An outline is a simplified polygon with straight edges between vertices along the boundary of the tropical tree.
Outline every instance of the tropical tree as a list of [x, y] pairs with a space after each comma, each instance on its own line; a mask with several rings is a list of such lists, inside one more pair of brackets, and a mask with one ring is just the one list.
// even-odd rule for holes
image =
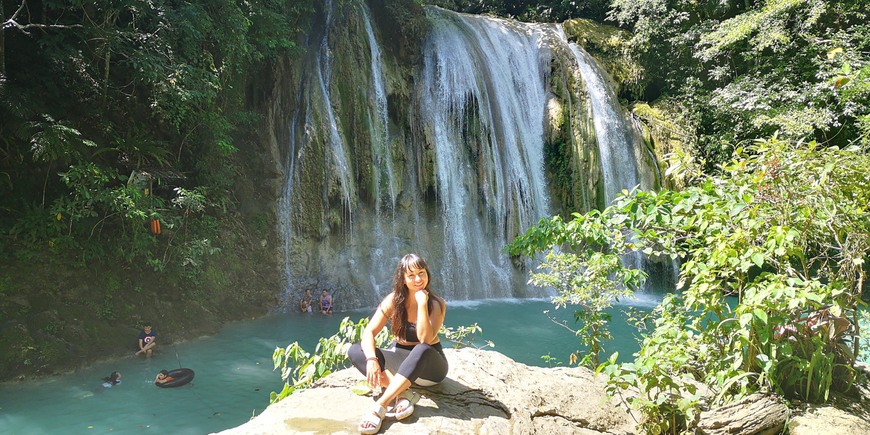
[[867, 116], [870, 111], [870, 94], [866, 86], [870, 36], [866, 8], [851, 0], [769, 0], [749, 1], [613, 0], [609, 18], [632, 32], [632, 56], [648, 71], [646, 92], [627, 96], [631, 99], [666, 102], [676, 106], [678, 115], [691, 133], [691, 145], [710, 173], [729, 159], [734, 149], [746, 145], [756, 138], [777, 134], [780, 138], [794, 140], [814, 140], [823, 145], [846, 147], [854, 143], [868, 144]]
[[612, 338], [608, 326], [611, 318], [607, 311], [618, 300], [632, 295], [632, 289], [637, 288], [646, 277], [644, 272], [623, 267], [619, 253], [628, 251], [631, 243], [627, 233], [612, 225], [602, 225], [603, 219], [598, 211], [594, 210], [586, 215], [574, 214], [574, 219], [566, 223], [558, 216], [543, 220], [513, 241], [506, 249], [511, 255], [526, 255], [532, 258], [542, 252], [547, 252], [540, 268], [543, 272], [530, 274], [530, 283], [537, 286], [556, 289], [558, 295], [552, 299], [556, 308], [575, 307], [574, 317], [581, 327], [575, 332], [586, 349], [578, 359], [572, 354], [572, 361], [579, 359], [579, 363], [593, 368], [599, 365], [604, 341]]
[[[244, 97], [245, 83], [269, 63], [294, 52], [295, 41], [314, 2], [277, 0], [251, 3], [230, 1], [184, 2], [129, 0], [108, 1], [38, 2], [23, 0], [3, 3], [0, 36], [0, 193], [4, 198], [0, 213], [0, 221], [17, 256], [34, 256], [47, 245], [70, 259], [117, 257], [128, 261], [143, 260], [157, 269], [196, 264], [209, 249], [202, 242], [214, 238], [218, 224], [208, 216], [226, 213], [234, 201], [230, 190], [240, 170], [232, 157], [256, 116], [246, 111]], [[160, 241], [148, 235], [147, 220], [162, 219], [164, 229], [185, 235]], [[201, 207], [192, 209], [186, 192], [199, 194]]]

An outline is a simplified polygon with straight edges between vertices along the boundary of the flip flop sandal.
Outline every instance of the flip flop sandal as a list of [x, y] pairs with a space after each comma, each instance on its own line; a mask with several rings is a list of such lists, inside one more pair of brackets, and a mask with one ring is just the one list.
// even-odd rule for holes
[[[403, 420], [413, 414], [414, 410], [414, 406], [419, 400], [421, 396], [415, 392], [406, 389], [398, 398], [395, 406], [391, 408], [391, 412], [385, 414], [389, 417], [393, 417], [399, 420]], [[395, 409], [401, 409], [398, 411]]]
[[370, 413], [365, 415], [359, 424], [358, 429], [360, 433], [370, 435], [378, 433], [380, 429], [386, 413], [386, 408], [382, 407], [379, 405], [375, 404], [371, 409]]

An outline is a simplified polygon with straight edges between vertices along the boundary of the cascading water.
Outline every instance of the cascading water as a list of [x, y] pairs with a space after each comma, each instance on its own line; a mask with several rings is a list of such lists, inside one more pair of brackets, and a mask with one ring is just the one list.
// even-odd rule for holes
[[[505, 21], [450, 13], [436, 9], [428, 9], [432, 29], [424, 49], [422, 108], [424, 124], [431, 125], [435, 151], [439, 201], [444, 223], [444, 264], [469, 279], [469, 285], [460, 296], [466, 298], [482, 298], [510, 295], [503, 290], [509, 288], [510, 264], [498, 246], [485, 240], [494, 236], [501, 244], [548, 214], [548, 193], [543, 171], [543, 118], [546, 99], [546, 74], [542, 66], [540, 34], [529, 27], [511, 26]], [[484, 206], [484, 219], [469, 213], [480, 201]], [[478, 137], [469, 137], [469, 129], [481, 132]], [[483, 294], [469, 292], [470, 288], [485, 290]]]
[[[642, 170], [645, 146], [642, 135], [637, 125], [627, 115], [619, 104], [614, 88], [607, 75], [591, 55], [574, 43], [567, 43], [577, 62], [592, 108], [595, 129], [602, 169], [606, 204], [610, 204], [622, 190], [630, 190], [636, 187], [647, 190], [655, 188], [655, 173]], [[642, 293], [649, 289], [673, 288], [675, 262], [669, 261], [654, 263], [639, 252], [626, 255], [622, 260], [631, 268], [645, 270], [650, 277], [645, 284]], [[558, 31], [561, 38], [567, 42], [563, 29], [559, 26]]]
[[644, 141], [641, 134], [633, 123], [622, 111], [614, 90], [605, 72], [600, 68], [592, 57], [576, 44], [572, 43], [569, 46], [577, 61], [592, 107], [593, 117], [604, 178], [605, 201], [609, 204], [623, 189], [631, 189], [638, 186], [645, 191], [654, 187], [654, 180], [640, 172], [643, 146]]
[[352, 223], [353, 198], [357, 193], [345, 143], [339, 131], [340, 127], [331, 103], [331, 94], [328, 85], [332, 79], [332, 69], [333, 57], [329, 45], [329, 31], [331, 27], [333, 15], [332, 0], [325, 0], [326, 17], [325, 32], [321, 41], [315, 64], [315, 75], [320, 93], [315, 95], [319, 100], [319, 107], [326, 118], [328, 136], [333, 162], [333, 166], [340, 181], [340, 186], [344, 200], [343, 204]]
[[[390, 150], [388, 103], [385, 79], [382, 69], [383, 61], [381, 51], [373, 29], [371, 15], [368, 5], [362, 1], [361, 9], [370, 55], [370, 69], [372, 97], [374, 108], [367, 116], [371, 127], [372, 180], [374, 195], [374, 209], [375, 215], [373, 237], [383, 244], [372, 252], [372, 264], [382, 264], [388, 262], [386, 251], [397, 252], [399, 248], [395, 243], [390, 243], [390, 235], [395, 234], [395, 203], [399, 189]], [[371, 287], [378, 294], [383, 293], [382, 285], [375, 274], [369, 274]], [[389, 214], [385, 217], [383, 212], [388, 207]]]
[[397, 181], [394, 176], [393, 161], [390, 156], [387, 96], [385, 79], [382, 69], [383, 62], [380, 48], [377, 42], [371, 22], [371, 18], [368, 5], [364, 1], [361, 5], [363, 21], [370, 51], [371, 83], [375, 105], [375, 110], [369, 113], [369, 121], [371, 125], [372, 160], [374, 189], [376, 193], [375, 198], [375, 208], [379, 213], [383, 206], [382, 201], [384, 197], [388, 198], [390, 211], [394, 210], [398, 190]]
[[[332, 289], [340, 307], [365, 306], [379, 299], [389, 288], [396, 261], [407, 252], [417, 252], [430, 262], [437, 292], [451, 299], [473, 299], [545, 296], [544, 290], [528, 286], [525, 270], [518, 269], [502, 250], [504, 246], [539, 220], [552, 215], [550, 193], [544, 166], [544, 148], [547, 125], [554, 124], [546, 117], [555, 97], [550, 87], [550, 73], [556, 51], [568, 54], [567, 42], [554, 27], [456, 13], [426, 6], [427, 32], [419, 45], [419, 63], [398, 60], [395, 43], [386, 52], [378, 40], [395, 37], [394, 30], [376, 24], [365, 2], [337, 5], [327, 0], [311, 32], [306, 55], [297, 65], [288, 105], [291, 109], [284, 196], [279, 203], [285, 246], [287, 288], [285, 303], [290, 307], [303, 288]], [[605, 179], [608, 194], [646, 183], [636, 163], [620, 163], [620, 159], [635, 160], [638, 143], [625, 126], [611, 127], [619, 111], [611, 94], [593, 112], [610, 110], [610, 119], [594, 124], [600, 138], [622, 135], [617, 148], [608, 152]], [[610, 174], [641, 174], [626, 180]]]
[[325, 0], [323, 34], [311, 33], [308, 45], [317, 48], [310, 57], [306, 57], [306, 66], [314, 73], [306, 79], [315, 82], [314, 86], [301, 85], [295, 95], [296, 103], [289, 127], [290, 131], [289, 138], [287, 168], [284, 188], [278, 204], [279, 222], [279, 230], [283, 237], [284, 265], [286, 284], [280, 303], [282, 310], [293, 305], [295, 288], [289, 283], [294, 282], [293, 266], [291, 261], [295, 231], [293, 221], [294, 187], [298, 182], [299, 174], [297, 166], [306, 144], [317, 139], [313, 138], [325, 130], [331, 158], [325, 165], [334, 167], [338, 177], [343, 199], [343, 211], [352, 221], [352, 197], [356, 194], [343, 139], [339, 132], [340, 126], [330, 103], [329, 85], [331, 78], [332, 55], [329, 46], [329, 38], [333, 17], [332, 0]]

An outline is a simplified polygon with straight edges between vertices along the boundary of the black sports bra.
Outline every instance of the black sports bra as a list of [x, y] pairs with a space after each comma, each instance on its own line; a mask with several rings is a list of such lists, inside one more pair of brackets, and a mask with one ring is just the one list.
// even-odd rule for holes
[[412, 343], [420, 341], [417, 335], [416, 324], [409, 322], [405, 330], [404, 338], [406, 342]]

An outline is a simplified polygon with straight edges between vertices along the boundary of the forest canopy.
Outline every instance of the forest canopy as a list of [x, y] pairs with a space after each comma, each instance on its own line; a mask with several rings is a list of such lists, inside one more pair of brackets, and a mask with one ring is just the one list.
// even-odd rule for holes
[[[233, 1], [186, 2], [129, 0], [60, 2], [52, 1], [0, 1], [3, 23], [0, 37], [0, 215], [5, 243], [0, 244], [0, 255], [28, 259], [48, 251], [85, 261], [111, 256], [194, 277], [203, 258], [216, 249], [209, 242], [217, 229], [214, 219], [232, 209], [231, 185], [238, 172], [233, 155], [259, 116], [245, 108], [245, 83], [269, 62], [294, 53], [296, 36], [305, 29], [299, 19], [312, 9], [312, 1], [237, 2]], [[163, 229], [183, 229], [185, 236], [164, 247], [148, 234], [147, 221], [160, 220]]]

